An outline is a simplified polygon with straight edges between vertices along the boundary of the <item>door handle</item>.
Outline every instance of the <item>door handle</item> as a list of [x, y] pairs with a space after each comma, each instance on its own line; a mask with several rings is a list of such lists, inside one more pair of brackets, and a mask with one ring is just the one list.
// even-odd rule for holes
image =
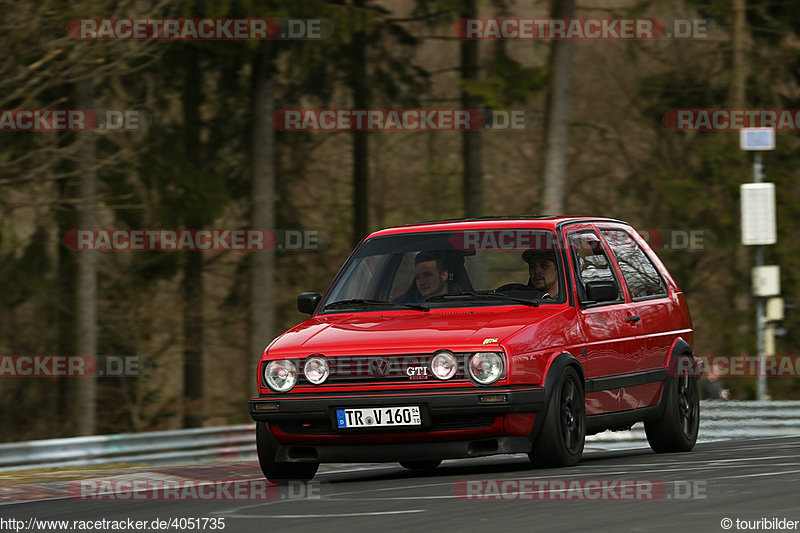
[[633, 315], [626, 318], [626, 321], [630, 323], [637, 323], [641, 318], [641, 317], [637, 315]]

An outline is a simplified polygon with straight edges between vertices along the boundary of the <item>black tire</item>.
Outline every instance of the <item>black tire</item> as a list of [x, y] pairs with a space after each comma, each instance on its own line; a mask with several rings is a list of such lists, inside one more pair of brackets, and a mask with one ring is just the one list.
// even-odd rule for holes
[[535, 437], [532, 450], [529, 454], [532, 463], [538, 467], [559, 467], [576, 465], [580, 460], [584, 449], [586, 432], [585, 397], [582, 383], [578, 373], [573, 366], [567, 366], [559, 378], [545, 411], [539, 415], [545, 417], [538, 436]]
[[426, 461], [400, 461], [399, 463], [403, 468], [414, 471], [422, 471], [433, 470], [441, 464], [442, 460], [428, 460]]
[[256, 436], [257, 450], [260, 466], [265, 477], [270, 481], [280, 484], [285, 484], [291, 481], [307, 481], [312, 479], [315, 475], [319, 467], [319, 463], [306, 463], [276, 462], [275, 457], [276, 448], [273, 440], [269, 434], [265, 423], [261, 422], [256, 422]]
[[644, 422], [644, 426], [648, 441], [652, 449], [658, 453], [687, 452], [693, 449], [698, 436], [700, 415], [698, 381], [697, 377], [690, 376], [688, 369], [684, 369], [681, 375], [668, 378], [665, 383], [664, 409], [659, 419]]

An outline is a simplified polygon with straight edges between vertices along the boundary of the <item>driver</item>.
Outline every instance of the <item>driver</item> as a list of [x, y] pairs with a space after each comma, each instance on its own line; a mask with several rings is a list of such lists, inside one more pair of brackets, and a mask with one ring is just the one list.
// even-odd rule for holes
[[557, 299], [559, 295], [558, 273], [557, 269], [555, 252], [543, 250], [531, 250], [523, 252], [522, 257], [524, 261], [528, 263], [529, 269], [529, 277], [528, 286], [537, 289], [541, 294], [540, 298], [548, 298]]
[[414, 280], [422, 299], [434, 296], [448, 293], [448, 286], [449, 272], [446, 267], [441, 254], [433, 251], [421, 251], [415, 257], [415, 271]]

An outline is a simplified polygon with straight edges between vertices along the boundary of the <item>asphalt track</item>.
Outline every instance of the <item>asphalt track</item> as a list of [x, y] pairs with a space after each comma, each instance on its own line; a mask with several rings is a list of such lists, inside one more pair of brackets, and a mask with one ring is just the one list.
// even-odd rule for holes
[[[26, 521], [31, 520], [147, 520], [187, 517], [224, 518], [225, 532], [310, 531], [477, 531], [499, 533], [510, 531], [726, 531], [720, 524], [725, 517], [734, 521], [729, 531], [737, 531], [737, 520], [784, 519], [800, 521], [800, 436], [701, 443], [690, 453], [658, 455], [644, 448], [608, 451], [588, 448], [579, 466], [562, 469], [533, 469], [524, 456], [506, 456], [445, 462], [435, 471], [422, 474], [409, 472], [394, 464], [324, 465], [311, 485], [280, 488], [271, 501], [183, 501], [82, 500], [64, 496], [65, 480], [31, 483], [27, 480], [0, 487], [0, 530], [9, 530], [8, 518]], [[465, 480], [506, 480], [584, 480], [648, 480], [661, 488], [645, 499], [620, 501], [607, 498], [580, 500], [552, 484], [537, 493], [506, 491], [506, 496], [518, 499], [464, 500], [454, 487], [464, 486]], [[181, 476], [207, 480], [224, 471], [239, 484], [262, 479], [256, 465], [251, 463], [210, 467], [183, 467], [157, 471], [163, 476]], [[103, 476], [153, 477], [153, 470], [139, 468], [105, 472]], [[800, 531], [800, 524], [784, 529], [772, 522], [755, 530]], [[21, 496], [26, 486], [43, 490], [38, 497], [35, 490]]]

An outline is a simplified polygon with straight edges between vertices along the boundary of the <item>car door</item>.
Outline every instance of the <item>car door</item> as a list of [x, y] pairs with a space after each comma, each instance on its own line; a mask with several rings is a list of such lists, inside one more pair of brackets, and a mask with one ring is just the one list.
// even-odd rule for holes
[[[637, 324], [630, 319], [633, 315], [627, 302], [617, 272], [601, 239], [595, 228], [589, 224], [568, 232], [566, 237], [570, 251], [579, 317], [584, 335], [586, 386], [586, 399], [587, 415], [617, 411], [629, 408], [622, 401], [622, 388], [626, 378], [641, 366], [643, 354]], [[600, 302], [589, 301], [585, 285], [592, 281], [612, 281], [616, 283], [618, 294], [615, 300]]]
[[632, 229], [621, 227], [600, 227], [600, 232], [611, 250], [631, 299], [630, 308], [642, 341], [643, 356], [637, 370], [641, 373], [640, 382], [625, 388], [621, 397], [624, 404], [630, 409], [651, 405], [657, 401], [660, 389], [660, 379], [664, 379], [658, 372], [664, 367], [675, 336], [668, 326], [673, 302], [669, 297], [667, 286], [652, 261], [637, 241]]

